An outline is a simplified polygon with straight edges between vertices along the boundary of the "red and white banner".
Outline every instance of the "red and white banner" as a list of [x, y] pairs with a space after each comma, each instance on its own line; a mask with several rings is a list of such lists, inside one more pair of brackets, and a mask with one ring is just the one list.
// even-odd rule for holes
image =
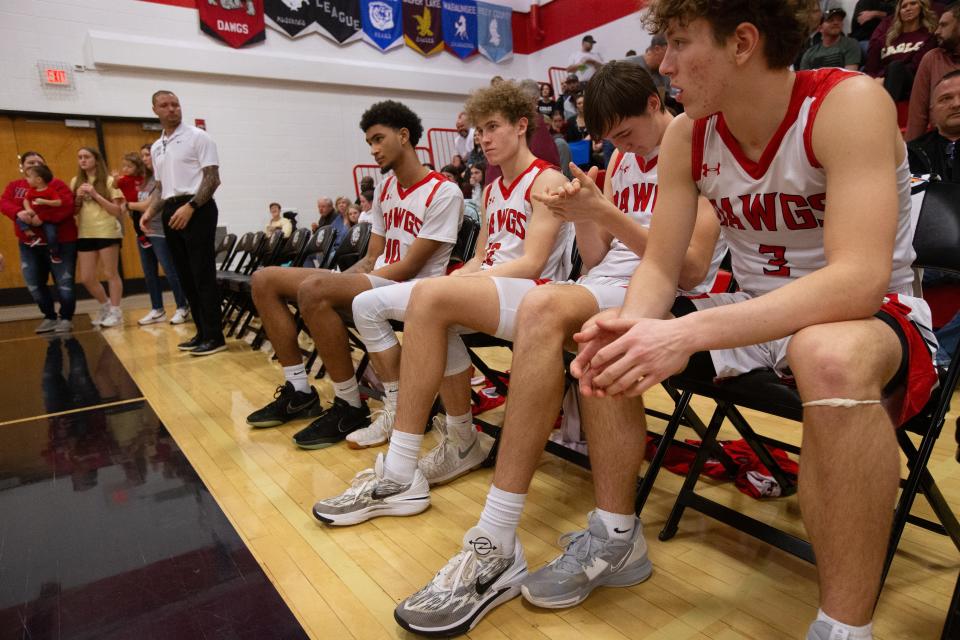
[[220, 40], [234, 48], [239, 48], [265, 39], [265, 30], [263, 0], [197, 0], [197, 5], [201, 29], [206, 33]]

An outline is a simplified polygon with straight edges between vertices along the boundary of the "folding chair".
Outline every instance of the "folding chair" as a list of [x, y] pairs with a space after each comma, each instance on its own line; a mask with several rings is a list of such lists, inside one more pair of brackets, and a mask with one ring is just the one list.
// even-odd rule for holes
[[[710, 377], [685, 372], [671, 378], [669, 383], [682, 393], [663, 437], [673, 440], [679, 423], [678, 416], [694, 394], [711, 398], [717, 403], [700, 448], [659, 537], [666, 541], [674, 536], [685, 508], [690, 508], [716, 519], [812, 563], [815, 558], [809, 542], [697, 494], [694, 488], [709, 453], [707, 447], [715, 442], [722, 423], [727, 419], [778, 481], [787, 496], [795, 491], [795, 484], [774, 461], [764, 444], [774, 445], [794, 453], [800, 453], [799, 448], [755, 433], [737, 407], [744, 407], [795, 421], [802, 421], [802, 407], [796, 390], [780, 383], [772, 372], [762, 369], [716, 385]], [[955, 546], [960, 550], [960, 525], [926, 467], [935, 443], [943, 427], [950, 400], [960, 377], [960, 357], [954, 352], [952, 364], [940, 377], [940, 384], [923, 410], [895, 433], [898, 442], [907, 459], [908, 475], [901, 482], [901, 493], [896, 506], [883, 573], [885, 580], [905, 525], [909, 523], [950, 537]], [[914, 239], [918, 267], [960, 273], [960, 185], [931, 183], [925, 195]], [[940, 522], [935, 522], [912, 515], [910, 511], [917, 494], [922, 493]], [[659, 450], [644, 480], [652, 485], [663, 459]], [[643, 500], [637, 500], [637, 514], [644, 508]], [[919, 444], [914, 443], [911, 434], [920, 436]]]
[[279, 260], [283, 253], [287, 241], [283, 236], [282, 231], [278, 229], [273, 232], [266, 241], [261, 244], [259, 251], [255, 252], [244, 273], [235, 275], [227, 279], [226, 288], [231, 294], [231, 304], [234, 312], [232, 316], [233, 321], [226, 335], [233, 334], [238, 328], [244, 317], [253, 305], [250, 293], [253, 273], [264, 266], [271, 266], [279, 264]]
[[237, 235], [232, 233], [227, 233], [215, 249], [215, 260], [220, 263], [218, 270], [223, 270], [227, 269], [233, 257], [235, 248], [237, 241]]
[[221, 324], [225, 326], [235, 307], [234, 302], [235, 294], [230, 288], [229, 284], [231, 280], [245, 274], [250, 273], [255, 266], [255, 257], [266, 240], [266, 235], [262, 232], [246, 232], [239, 240], [233, 253], [222, 267], [216, 274], [217, 283], [221, 293]]

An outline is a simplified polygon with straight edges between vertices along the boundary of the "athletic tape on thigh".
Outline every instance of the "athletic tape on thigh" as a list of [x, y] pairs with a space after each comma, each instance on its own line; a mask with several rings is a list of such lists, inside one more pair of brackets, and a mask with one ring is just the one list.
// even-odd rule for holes
[[801, 403], [803, 407], [812, 407], [817, 406], [837, 408], [853, 408], [862, 405], [880, 404], [882, 400], [858, 400], [842, 398], [828, 398], [826, 399], [809, 401]]

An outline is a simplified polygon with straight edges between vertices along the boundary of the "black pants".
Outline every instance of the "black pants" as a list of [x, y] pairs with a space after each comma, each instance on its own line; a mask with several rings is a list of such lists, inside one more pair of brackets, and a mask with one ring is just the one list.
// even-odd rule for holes
[[186, 198], [171, 198], [164, 202], [162, 217], [163, 227], [172, 258], [201, 340], [222, 340], [220, 320], [220, 296], [216, 280], [215, 249], [215, 235], [218, 218], [218, 210], [214, 200], [210, 201], [196, 210], [185, 228], [178, 230], [171, 229], [168, 222], [178, 208], [190, 200]]
[[886, 69], [884, 81], [884, 86], [895, 102], [909, 100], [914, 78], [914, 75], [904, 63], [898, 60], [890, 62]]

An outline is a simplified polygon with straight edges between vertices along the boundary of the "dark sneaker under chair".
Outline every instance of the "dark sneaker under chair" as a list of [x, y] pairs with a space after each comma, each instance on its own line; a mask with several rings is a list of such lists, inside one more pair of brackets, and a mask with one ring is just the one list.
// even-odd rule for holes
[[426, 586], [403, 601], [395, 608], [394, 617], [398, 624], [406, 630], [425, 636], [440, 637], [454, 637], [468, 632], [491, 610], [520, 594], [520, 585], [527, 577], [527, 565], [520, 542], [516, 539], [513, 553], [504, 553], [498, 539], [478, 526], [468, 531], [464, 537], [462, 549], [446, 564]]
[[278, 387], [274, 396], [274, 400], [262, 408], [252, 413], [247, 417], [246, 422], [253, 427], [264, 428], [279, 426], [289, 421], [301, 418], [316, 417], [320, 411], [320, 403], [319, 396], [315, 388], [311, 387], [309, 392], [298, 392], [289, 381], [284, 384]]
[[309, 449], [318, 449], [327, 447], [344, 440], [347, 434], [370, 424], [369, 409], [365, 401], [358, 409], [339, 397], [335, 397], [332, 405], [328, 408], [321, 411], [313, 422], [294, 436], [294, 441], [300, 448]]
[[199, 341], [196, 346], [192, 349], [189, 352], [191, 356], [204, 356], [213, 354], [222, 351], [227, 350], [227, 346], [224, 339], [218, 339]]
[[191, 351], [197, 347], [201, 342], [200, 335], [196, 335], [184, 342], [178, 344], [177, 347], [180, 351]]

